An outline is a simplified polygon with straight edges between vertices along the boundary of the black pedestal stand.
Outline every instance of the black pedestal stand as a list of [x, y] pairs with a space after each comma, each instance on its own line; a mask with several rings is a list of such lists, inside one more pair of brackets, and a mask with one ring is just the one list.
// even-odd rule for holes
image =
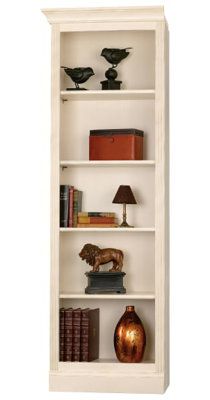
[[85, 290], [85, 293], [89, 294], [116, 293], [126, 293], [126, 289], [123, 286], [123, 277], [127, 274], [124, 272], [86, 272], [85, 274], [88, 278], [88, 285]]

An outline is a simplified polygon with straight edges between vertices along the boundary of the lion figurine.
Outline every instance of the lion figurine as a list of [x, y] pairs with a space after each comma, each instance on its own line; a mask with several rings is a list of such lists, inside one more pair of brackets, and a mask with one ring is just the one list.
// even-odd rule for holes
[[93, 267], [92, 272], [98, 272], [100, 268], [100, 264], [101, 265], [105, 264], [111, 261], [113, 261], [113, 267], [108, 271], [111, 272], [119, 272], [122, 270], [123, 264], [123, 253], [122, 251], [117, 249], [111, 248], [100, 249], [98, 246], [91, 244], [85, 244], [79, 254], [79, 255], [83, 261], [84, 259], [87, 263]]

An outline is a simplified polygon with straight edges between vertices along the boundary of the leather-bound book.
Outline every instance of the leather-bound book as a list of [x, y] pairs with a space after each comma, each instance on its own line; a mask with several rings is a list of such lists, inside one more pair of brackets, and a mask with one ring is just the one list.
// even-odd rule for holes
[[80, 361], [84, 361], [89, 362], [95, 360], [99, 358], [99, 310], [98, 308], [96, 309], [85, 309], [81, 311], [81, 352]]
[[72, 361], [80, 361], [80, 346], [81, 328], [81, 309], [79, 308], [73, 310], [73, 318], [72, 322], [73, 326], [73, 333], [72, 352]]
[[73, 314], [73, 310], [72, 308], [69, 308], [65, 309], [65, 329], [64, 327], [65, 339], [64, 357], [64, 361], [72, 361], [72, 345], [73, 331], [72, 322]]
[[69, 207], [68, 222], [68, 227], [73, 227], [73, 203], [74, 191], [74, 187], [72, 186], [70, 186], [69, 191], [69, 205], [68, 209]]
[[67, 185], [60, 185], [60, 227], [68, 227], [68, 214], [69, 196], [69, 186]]
[[59, 313], [59, 360], [61, 361], [65, 361], [65, 310], [64, 308], [60, 308]]

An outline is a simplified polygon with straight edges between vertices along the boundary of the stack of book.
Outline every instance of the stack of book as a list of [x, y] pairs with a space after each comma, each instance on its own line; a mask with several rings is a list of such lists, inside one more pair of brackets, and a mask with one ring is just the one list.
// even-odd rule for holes
[[99, 358], [99, 309], [90, 309], [88, 308], [84, 309], [60, 308], [59, 317], [59, 360], [63, 362], [80, 361], [84, 361], [88, 362]]
[[81, 211], [82, 207], [82, 191], [75, 189], [74, 186], [66, 185], [60, 185], [60, 227], [75, 227], [77, 226], [77, 222], [78, 212]]
[[115, 213], [111, 212], [78, 212], [78, 218], [77, 227], [84, 228], [92, 227], [105, 228], [111, 227], [111, 228], [119, 226], [118, 225], [116, 219]]

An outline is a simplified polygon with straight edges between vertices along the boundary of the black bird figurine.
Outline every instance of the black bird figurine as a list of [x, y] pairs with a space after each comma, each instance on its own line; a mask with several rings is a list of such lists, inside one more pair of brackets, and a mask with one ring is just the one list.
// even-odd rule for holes
[[120, 62], [129, 55], [129, 52], [126, 50], [133, 49], [130, 47], [122, 49], [112, 48], [104, 48], [101, 53], [101, 57], [102, 55], [111, 65], [112, 63], [112, 67], [107, 70], [105, 74], [107, 80], [101, 82], [102, 86], [102, 90], [103, 90], [112, 89], [110, 90], [120, 89], [120, 84], [121, 86], [122, 81], [116, 81], [117, 75], [118, 75], [116, 70], [115, 69]]
[[119, 63], [130, 54], [128, 51], [125, 51], [132, 48], [130, 47], [123, 49], [108, 48], [104, 48], [101, 53], [101, 57], [102, 55], [111, 65], [112, 63], [112, 68], [116, 68]]
[[76, 87], [74, 88], [68, 88], [65, 90], [86, 90], [88, 89], [78, 87], [80, 86], [78, 85], [85, 82], [92, 76], [95, 75], [93, 69], [90, 67], [84, 67], [70, 68], [62, 66], [60, 67], [63, 68], [64, 68], [65, 73], [72, 79], [75, 84]]

